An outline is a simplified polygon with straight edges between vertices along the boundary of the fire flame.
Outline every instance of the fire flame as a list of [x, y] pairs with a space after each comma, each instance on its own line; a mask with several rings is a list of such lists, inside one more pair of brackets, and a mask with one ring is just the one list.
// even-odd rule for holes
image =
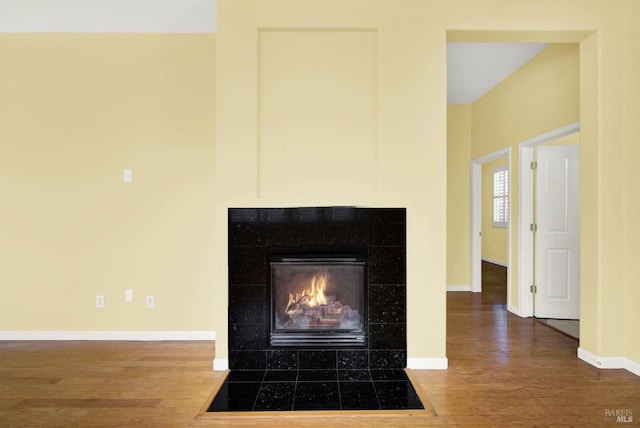
[[311, 281], [310, 288], [302, 290], [302, 293], [289, 293], [289, 300], [286, 312], [288, 312], [292, 305], [298, 304], [302, 303], [310, 307], [314, 307], [327, 304], [327, 299], [325, 294], [327, 279], [326, 273], [315, 275], [314, 276]]

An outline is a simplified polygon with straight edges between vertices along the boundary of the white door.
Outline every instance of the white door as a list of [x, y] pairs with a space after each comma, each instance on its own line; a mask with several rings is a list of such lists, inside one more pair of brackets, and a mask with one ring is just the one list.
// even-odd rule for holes
[[535, 281], [537, 289], [535, 296], [535, 317], [542, 318], [579, 319], [579, 291], [580, 287], [579, 266], [579, 250], [580, 246], [579, 223], [579, 146], [575, 145], [537, 147], [536, 196], [536, 216], [537, 231], [535, 237]]

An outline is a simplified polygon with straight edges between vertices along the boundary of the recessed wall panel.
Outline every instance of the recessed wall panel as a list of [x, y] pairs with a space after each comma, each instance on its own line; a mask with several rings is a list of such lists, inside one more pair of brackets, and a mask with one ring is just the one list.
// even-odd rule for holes
[[258, 191], [261, 196], [289, 197], [296, 200], [315, 197], [356, 197], [376, 195], [377, 187], [378, 144], [377, 139], [377, 37], [376, 31], [336, 30], [301, 31], [295, 30], [264, 30], [259, 32], [258, 155]]
[[566, 249], [549, 249], [547, 252], [547, 270], [546, 281], [547, 299], [564, 300], [568, 299], [570, 295], [569, 290], [569, 273], [568, 269], [569, 263], [569, 251]]
[[547, 201], [546, 205], [547, 209], [546, 213], [548, 230], [549, 232], [564, 233], [568, 233], [569, 221], [569, 178], [567, 174], [568, 168], [568, 158], [562, 156], [562, 158], [551, 160], [544, 165], [547, 176], [547, 183], [551, 184], [546, 188]]

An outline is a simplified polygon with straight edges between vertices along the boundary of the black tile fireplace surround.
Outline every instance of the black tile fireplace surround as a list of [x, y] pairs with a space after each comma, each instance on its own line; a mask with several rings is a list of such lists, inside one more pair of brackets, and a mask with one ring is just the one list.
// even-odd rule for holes
[[[229, 302], [228, 309], [229, 331], [229, 369], [234, 370], [377, 370], [402, 369], [406, 367], [406, 259], [405, 255], [406, 209], [398, 208], [305, 207], [301, 208], [231, 208], [228, 213], [229, 271]], [[359, 254], [366, 259], [365, 307], [368, 315], [364, 326], [366, 339], [362, 345], [329, 347], [325, 346], [275, 347], [269, 344], [269, 256], [279, 252], [294, 254]]]

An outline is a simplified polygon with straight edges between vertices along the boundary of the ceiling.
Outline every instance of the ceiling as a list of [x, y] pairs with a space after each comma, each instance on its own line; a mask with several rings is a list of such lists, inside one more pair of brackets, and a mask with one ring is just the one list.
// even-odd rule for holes
[[[116, 1], [90, 0], [0, 0], [0, 32], [168, 32], [207, 33], [216, 32], [217, 22], [216, 0], [154, 0], [154, 8], [148, 8], [149, 0], [120, 0]], [[448, 104], [468, 104], [472, 103], [542, 50], [548, 44], [522, 43], [447, 43], [448, 90]]]
[[447, 43], [447, 94], [448, 104], [471, 104], [527, 62], [548, 45], [543, 43]]

